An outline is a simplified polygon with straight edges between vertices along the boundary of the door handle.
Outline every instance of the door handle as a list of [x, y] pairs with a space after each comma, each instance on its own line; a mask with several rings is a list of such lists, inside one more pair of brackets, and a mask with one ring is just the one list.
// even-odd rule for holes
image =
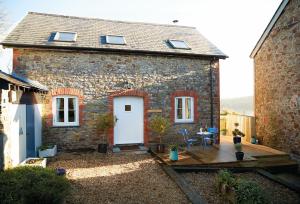
[[115, 115], [115, 123], [119, 120]]

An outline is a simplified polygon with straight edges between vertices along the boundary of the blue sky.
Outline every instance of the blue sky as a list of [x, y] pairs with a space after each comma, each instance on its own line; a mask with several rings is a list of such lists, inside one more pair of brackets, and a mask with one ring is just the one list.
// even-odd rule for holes
[[99, 18], [117, 20], [164, 23], [170, 24], [175, 19], [179, 20], [179, 25], [195, 26], [207, 38], [230, 57], [221, 62], [221, 98], [228, 98], [253, 95], [253, 68], [252, 61], [249, 57], [250, 53], [282, 0], [184, 0], [153, 0], [149, 1], [143, 0], [6, 0], [2, 0], [2, 4], [7, 14], [7, 21], [9, 25], [14, 25], [24, 17], [28, 11], [32, 11], [68, 15]]

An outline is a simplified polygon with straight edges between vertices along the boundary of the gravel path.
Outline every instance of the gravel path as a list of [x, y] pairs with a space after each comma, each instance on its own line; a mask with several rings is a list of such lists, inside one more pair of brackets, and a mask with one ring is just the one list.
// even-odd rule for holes
[[133, 152], [121, 153], [110, 155], [105, 155], [96, 153], [62, 153], [50, 161], [48, 167], [64, 167], [67, 171], [67, 178], [71, 180], [72, 188], [71, 194], [67, 199], [67, 203], [123, 203], [176, 203], [180, 204], [189, 203], [186, 197], [177, 186], [163, 171], [150, 155], [146, 154], [136, 154]]
[[[259, 183], [262, 188], [268, 193], [271, 199], [271, 204], [300, 204], [300, 196], [295, 192], [285, 187], [266, 178], [258, 174], [254, 173], [235, 173], [234, 175], [240, 178], [248, 179]], [[221, 196], [220, 197], [216, 191], [216, 187], [215, 180], [216, 173], [199, 173], [183, 173], [181, 174], [193, 187], [196, 191], [198, 191], [201, 196], [206, 199], [208, 203], [219, 204], [223, 204], [224, 202]]]

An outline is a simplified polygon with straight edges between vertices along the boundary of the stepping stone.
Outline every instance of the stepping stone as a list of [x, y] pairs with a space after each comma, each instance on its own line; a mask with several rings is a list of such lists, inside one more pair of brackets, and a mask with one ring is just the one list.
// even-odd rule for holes
[[143, 151], [148, 151], [148, 148], [144, 146], [139, 146], [139, 149]]
[[112, 149], [113, 153], [117, 153], [121, 152], [121, 151], [119, 147], [113, 147], [113, 151]]

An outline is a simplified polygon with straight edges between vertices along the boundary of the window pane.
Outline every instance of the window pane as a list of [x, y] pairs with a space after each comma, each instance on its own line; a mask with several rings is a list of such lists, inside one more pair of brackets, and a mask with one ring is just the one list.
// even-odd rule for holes
[[185, 119], [191, 119], [191, 98], [186, 98], [185, 103]]
[[182, 98], [178, 98], [176, 99], [177, 101], [177, 105], [176, 109], [177, 113], [177, 119], [182, 119], [183, 118], [182, 109]]
[[59, 32], [55, 35], [59, 35], [56, 37], [56, 40], [61, 41], [75, 41], [75, 37], [76, 35], [75, 33], [67, 32]]
[[56, 98], [56, 121], [59, 122], [64, 122], [64, 98]]
[[107, 35], [106, 38], [106, 42], [110, 44], [118, 44], [122, 45], [125, 44], [125, 40], [123, 36], [119, 36]]
[[69, 98], [68, 101], [68, 106], [69, 110], [74, 110], [74, 106], [75, 100], [74, 98]]
[[75, 122], [75, 111], [68, 111], [68, 116], [69, 122]]
[[184, 49], [188, 49], [189, 48], [185, 42], [186, 41], [176, 40], [169, 40], [169, 42], [172, 46], [173, 48]]
[[67, 122], [75, 122], [75, 98], [68, 98], [68, 109], [69, 107], [68, 114], [68, 119], [69, 121]]

